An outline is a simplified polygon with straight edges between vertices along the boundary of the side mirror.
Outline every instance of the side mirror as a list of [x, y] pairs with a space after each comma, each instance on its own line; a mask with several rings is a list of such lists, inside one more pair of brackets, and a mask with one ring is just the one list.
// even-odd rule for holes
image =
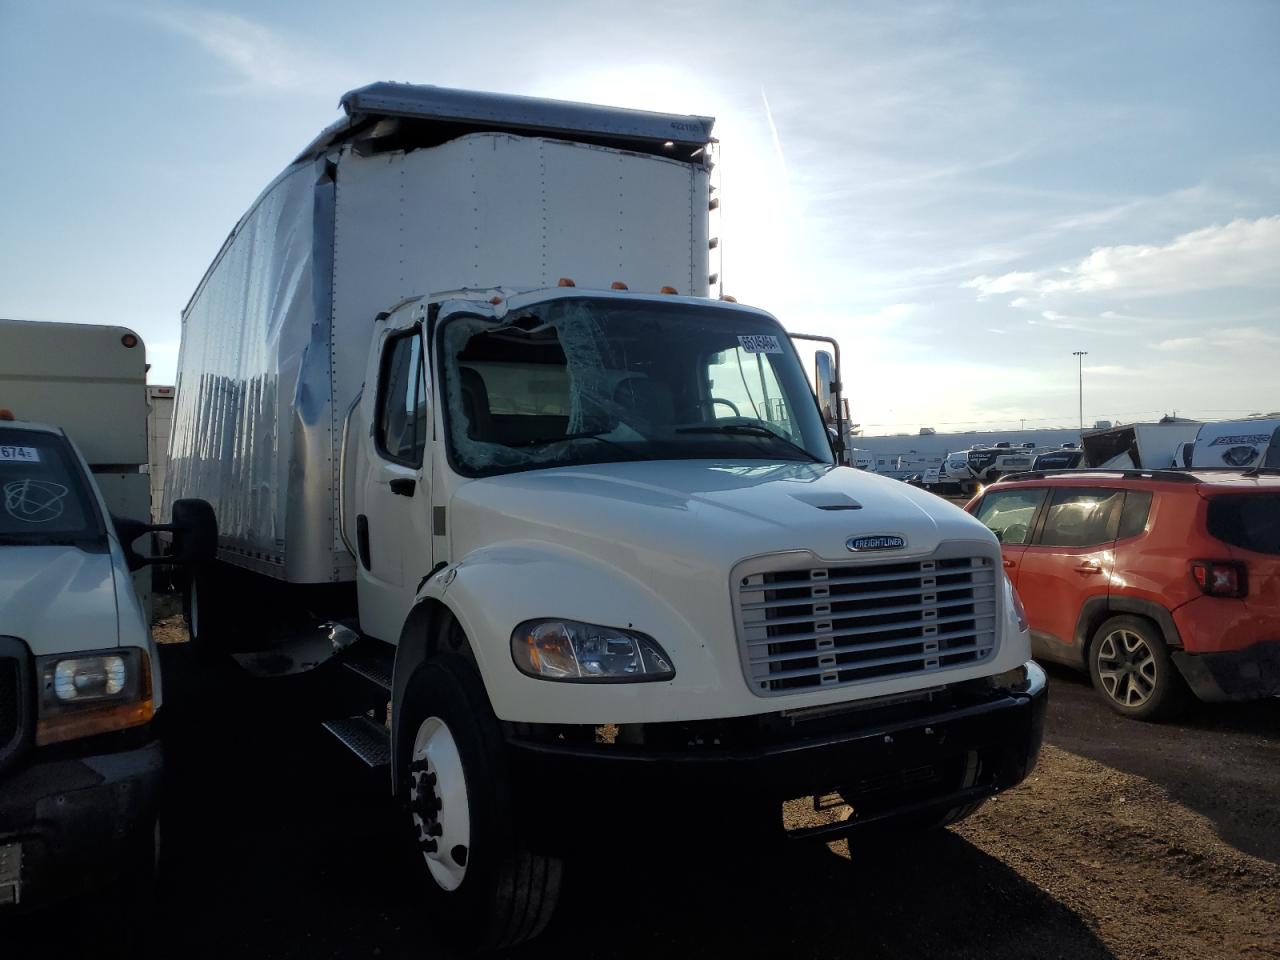
[[[154, 525], [130, 518], [112, 517], [113, 526], [122, 545], [129, 570], [135, 571], [149, 565], [174, 563], [187, 566], [208, 562], [215, 558], [217, 543], [217, 526], [213, 509], [205, 500], [187, 499], [175, 502], [173, 510], [173, 523], [163, 525]], [[133, 544], [144, 535], [153, 532], [172, 532], [174, 536], [174, 550], [171, 556], [143, 556], [135, 550]]]
[[836, 422], [836, 412], [833, 386], [835, 377], [834, 372], [834, 361], [831, 353], [827, 351], [818, 351], [815, 355], [815, 375], [814, 379], [817, 399], [823, 422], [833, 426]]
[[213, 561], [216, 556], [218, 533], [216, 516], [212, 507], [207, 501], [199, 499], [180, 499], [173, 504], [171, 529], [174, 534], [174, 557], [176, 562], [184, 566], [196, 566]]

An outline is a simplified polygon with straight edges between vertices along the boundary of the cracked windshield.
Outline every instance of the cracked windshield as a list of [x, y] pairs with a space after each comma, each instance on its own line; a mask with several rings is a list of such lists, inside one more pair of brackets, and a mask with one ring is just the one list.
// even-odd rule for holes
[[766, 317], [682, 304], [570, 299], [517, 310], [499, 322], [465, 315], [446, 321], [442, 336], [450, 455], [462, 472], [477, 475], [583, 463], [661, 459], [716, 459], [831, 462], [831, 449], [803, 371], [783, 329]]

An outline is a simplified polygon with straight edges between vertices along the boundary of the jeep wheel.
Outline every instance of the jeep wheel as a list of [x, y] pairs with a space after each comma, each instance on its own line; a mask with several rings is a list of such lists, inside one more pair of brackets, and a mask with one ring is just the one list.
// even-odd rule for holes
[[1135, 616], [1117, 616], [1106, 621], [1095, 633], [1089, 651], [1089, 668], [1093, 685], [1112, 709], [1121, 715], [1140, 720], [1167, 719], [1185, 706], [1188, 691], [1171, 658], [1156, 626], [1149, 621]]
[[510, 947], [538, 935], [550, 920], [561, 886], [561, 860], [530, 852], [521, 845], [515, 831], [500, 728], [475, 668], [461, 657], [444, 655], [424, 663], [411, 678], [405, 699], [400, 772], [402, 791], [409, 801], [413, 842], [418, 846], [425, 867], [427, 896], [436, 929], [466, 952]]

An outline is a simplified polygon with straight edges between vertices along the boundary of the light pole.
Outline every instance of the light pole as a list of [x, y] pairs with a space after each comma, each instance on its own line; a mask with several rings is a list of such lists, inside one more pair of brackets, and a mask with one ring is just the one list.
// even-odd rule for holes
[[1073, 355], [1077, 357], [1078, 363], [1078, 385], [1079, 407], [1079, 427], [1081, 444], [1083, 441], [1083, 400], [1082, 369], [1083, 357], [1089, 354], [1087, 351], [1074, 351]]

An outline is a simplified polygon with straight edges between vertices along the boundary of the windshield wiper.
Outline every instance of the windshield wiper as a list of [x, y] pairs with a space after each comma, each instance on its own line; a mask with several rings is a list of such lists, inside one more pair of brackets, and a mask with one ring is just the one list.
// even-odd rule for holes
[[785, 437], [762, 425], [750, 424], [726, 424], [714, 426], [698, 426], [677, 428], [675, 432], [680, 434], [695, 433], [715, 433], [729, 435], [737, 435], [772, 439], [782, 443], [811, 462], [825, 462], [819, 457]]

